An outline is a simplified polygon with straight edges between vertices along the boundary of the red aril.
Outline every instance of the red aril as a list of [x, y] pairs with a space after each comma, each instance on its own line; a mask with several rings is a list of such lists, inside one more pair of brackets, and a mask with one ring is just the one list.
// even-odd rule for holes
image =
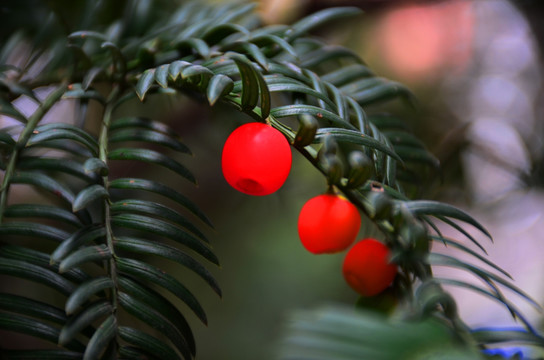
[[394, 279], [397, 273], [397, 265], [389, 263], [390, 252], [386, 245], [372, 238], [368, 238], [357, 243], [347, 252], [343, 265], [343, 274], [346, 281], [355, 291], [364, 296], [373, 296], [378, 294], [388, 288]]
[[278, 190], [283, 184], [289, 175], [292, 159], [290, 146], [287, 140], [280, 132], [269, 125], [261, 123], [248, 123], [237, 128], [228, 137], [224, 145], [222, 155], [222, 169], [225, 179], [232, 187], [245, 194], [261, 196], [270, 194]]
[[361, 223], [361, 219], [357, 208], [347, 199], [339, 195], [327, 193], [315, 197], [307, 201], [301, 210], [298, 221], [298, 231], [300, 239], [304, 247], [310, 252], [316, 254], [339, 252], [349, 247], [356, 239]]

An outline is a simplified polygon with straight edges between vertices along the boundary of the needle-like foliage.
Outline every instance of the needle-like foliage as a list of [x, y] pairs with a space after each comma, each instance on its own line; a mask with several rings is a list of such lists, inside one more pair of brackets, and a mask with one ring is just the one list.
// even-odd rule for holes
[[[50, 16], [38, 32], [22, 28], [6, 38], [0, 50], [0, 164], [3, 174], [0, 191], [0, 273], [11, 280], [22, 279], [45, 289], [46, 296], [37, 298], [19, 291], [0, 293], [0, 329], [35, 336], [57, 347], [45, 346], [43, 350], [12, 348], [2, 350], [5, 359], [95, 359], [100, 358], [193, 359], [197, 354], [194, 337], [186, 317], [195, 316], [205, 324], [208, 318], [197, 297], [184, 284], [184, 280], [161, 269], [160, 264], [168, 260], [195, 273], [221, 297], [221, 289], [207, 267], [220, 264], [205, 234], [212, 222], [189, 197], [148, 171], [132, 172], [130, 164], [136, 163], [170, 172], [171, 177], [193, 184], [198, 180], [183, 163], [190, 151], [172, 127], [149, 116], [117, 114], [120, 106], [145, 101], [150, 97], [185, 93], [213, 106], [221, 102], [279, 130], [297, 150], [328, 179], [329, 184], [345, 194], [379, 228], [401, 271], [394, 285], [408, 323], [394, 324], [327, 310], [323, 319], [315, 322], [302, 319], [296, 326], [286, 358], [308, 359], [353, 358], [395, 358], [372, 342], [364, 342], [365, 328], [372, 326], [372, 333], [386, 347], [387, 336], [396, 347], [405, 343], [399, 331], [410, 332], [416, 345], [418, 336], [431, 336], [450, 345], [495, 342], [497, 338], [482, 331], [472, 334], [457, 315], [455, 303], [441, 285], [463, 286], [503, 304], [526, 328], [522, 338], [541, 345], [542, 339], [518, 310], [501, 292], [503, 287], [539, 306], [509, 280], [509, 275], [465, 243], [471, 242], [485, 252], [484, 246], [464, 228], [469, 225], [491, 239], [489, 232], [466, 212], [447, 204], [410, 198], [413, 191], [438, 168], [438, 162], [397, 115], [370, 111], [372, 104], [396, 100], [415, 104], [409, 89], [398, 83], [376, 76], [354, 52], [341, 46], [332, 46], [311, 35], [312, 31], [344, 17], [358, 15], [358, 8], [327, 9], [287, 26], [261, 26], [252, 4], [208, 5], [197, 0], [180, 6], [164, 1], [125, 1], [123, 7], [102, 1], [86, 0], [77, 5], [79, 17], [67, 19], [63, 1], [51, 1]], [[433, 277], [432, 266], [448, 266], [471, 273], [481, 284]], [[431, 243], [440, 242], [473, 257], [475, 264], [432, 251]], [[73, 118], [52, 108], [65, 99], [72, 99], [77, 111]], [[450, 239], [439, 233], [438, 221], [455, 228], [465, 240]], [[29, 115], [16, 104], [21, 98], [32, 103], [34, 109]], [[98, 124], [87, 114], [92, 105], [102, 113]], [[20, 189], [36, 191], [40, 197], [16, 196]], [[47, 299], [61, 297], [65, 306], [57, 307]], [[475, 356], [472, 350], [459, 350], [461, 354]], [[13, 52], [24, 54], [14, 62]]]

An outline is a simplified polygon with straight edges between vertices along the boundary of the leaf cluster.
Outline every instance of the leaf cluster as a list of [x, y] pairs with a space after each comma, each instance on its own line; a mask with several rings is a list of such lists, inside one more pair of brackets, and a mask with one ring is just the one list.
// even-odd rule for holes
[[[119, 105], [145, 101], [150, 97], [188, 94], [213, 106], [220, 102], [232, 106], [255, 121], [266, 122], [283, 133], [295, 149], [322, 173], [331, 187], [343, 193], [379, 228], [402, 272], [394, 285], [406, 316], [423, 322], [413, 333], [453, 330], [466, 342], [493, 343], [485, 333], [472, 334], [458, 316], [455, 302], [441, 285], [462, 286], [502, 303], [515, 318], [519, 318], [536, 344], [542, 340], [522, 313], [502, 294], [501, 286], [513, 291], [538, 307], [525, 293], [510, 282], [509, 275], [486, 258], [484, 246], [464, 228], [469, 224], [491, 239], [489, 232], [467, 213], [450, 205], [410, 197], [438, 167], [437, 161], [397, 115], [378, 111], [375, 105], [398, 100], [413, 106], [414, 98], [405, 86], [375, 75], [352, 50], [327, 44], [310, 33], [327, 22], [358, 14], [355, 8], [326, 9], [290, 25], [261, 26], [251, 4], [209, 5], [194, 1], [177, 7], [160, 1], [127, 1], [123, 11], [106, 23], [94, 20], [105, 10], [103, 2], [86, 1], [79, 23], [66, 34], [57, 22], [46, 23], [43, 33], [56, 35], [44, 43], [40, 32], [29, 38], [24, 32], [15, 32], [0, 51], [0, 113], [11, 121], [0, 130], [1, 167], [3, 171], [0, 199], [0, 274], [39, 283], [63, 298], [63, 309], [25, 294], [2, 292], [1, 329], [28, 334], [59, 345], [58, 350], [5, 350], [6, 358], [127, 358], [192, 359], [196, 353], [195, 341], [184, 313], [192, 313], [205, 324], [207, 319], [200, 303], [179, 278], [160, 269], [153, 260], [158, 256], [196, 273], [220, 296], [220, 288], [204, 264], [220, 264], [201, 227], [213, 227], [207, 216], [186, 196], [148, 171], [130, 174], [130, 164], [160, 168], [179, 180], [196, 183], [195, 178], [179, 159], [191, 152], [171, 127], [155, 119], [138, 116], [118, 116]], [[74, 99], [79, 113], [74, 119], [44, 122], [44, 116], [62, 99]], [[433, 277], [432, 266], [445, 266], [462, 269], [482, 281], [483, 285]], [[432, 242], [440, 242], [471, 256], [478, 265], [433, 251]], [[452, 227], [485, 254], [441, 234], [438, 222]], [[31, 47], [30, 55], [19, 64], [8, 64], [9, 55], [23, 40]], [[40, 203], [12, 198], [13, 190], [22, 186], [40, 192]], [[318, 349], [324, 336], [318, 323], [299, 343]], [[87, 120], [90, 103], [100, 107], [102, 114], [96, 134]], [[22, 96], [36, 103], [36, 110], [28, 117], [15, 104]], [[339, 331], [366, 326], [365, 320], [345, 325], [345, 316], [333, 327]], [[382, 330], [393, 342], [399, 334], [395, 327], [385, 324]], [[38, 96], [43, 85], [48, 86], [46, 98]], [[355, 351], [378, 352], [375, 346]], [[367, 345], [342, 344], [345, 349]], [[436, 326], [433, 319], [445, 320]]]

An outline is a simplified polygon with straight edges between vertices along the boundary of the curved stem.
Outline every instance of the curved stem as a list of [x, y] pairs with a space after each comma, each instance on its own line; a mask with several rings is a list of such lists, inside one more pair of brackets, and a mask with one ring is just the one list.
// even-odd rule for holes
[[[112, 256], [107, 263], [107, 268], [108, 274], [114, 285], [111, 290], [111, 300], [114, 314], [116, 313], [118, 306], [118, 282], [117, 275], [116, 256], [114, 246], [114, 238], [110, 220], [110, 201], [107, 197], [103, 202], [103, 220], [106, 232], [106, 244]], [[108, 157], [108, 135], [111, 122], [112, 113], [119, 93], [119, 86], [115, 85], [113, 88], [108, 98], [103, 117], [99, 138], [99, 158], [105, 163], [107, 163]], [[103, 185], [108, 192], [108, 176], [107, 174], [102, 177]]]
[[67, 85], [63, 83], [48, 96], [41, 105], [36, 110], [29, 119], [24, 129], [21, 133], [11, 155], [5, 171], [1, 187], [0, 200], [0, 223], [2, 222], [5, 210], [7, 205], [7, 201], [10, 183], [16, 167], [21, 150], [25, 147], [30, 137], [45, 114], [50, 110], [53, 105], [57, 103], [66, 90]]

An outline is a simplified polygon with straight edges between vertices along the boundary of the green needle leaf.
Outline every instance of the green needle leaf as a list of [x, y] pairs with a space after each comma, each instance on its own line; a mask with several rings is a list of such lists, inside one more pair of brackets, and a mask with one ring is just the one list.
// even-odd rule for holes
[[438, 265], [443, 266], [448, 266], [462, 269], [467, 271], [487, 282], [495, 281], [500, 284], [511, 290], [519, 295], [532, 305], [538, 310], [542, 310], [539, 304], [523, 291], [508, 281], [490, 272], [447, 255], [436, 253], [432, 253], [428, 255], [428, 264], [436, 266]]
[[56, 242], [61, 242], [65, 239], [70, 236], [70, 234], [55, 227], [38, 223], [13, 221], [14, 222], [7, 222], [0, 225], [0, 235], [4, 236], [9, 235], [29, 236], [42, 239], [55, 241]]
[[143, 179], [125, 178], [119, 178], [121, 179], [116, 179], [110, 182], [109, 187], [111, 188], [131, 190], [143, 190], [159, 194], [176, 202], [183, 206], [189, 210], [206, 224], [213, 228], [210, 220], [206, 216], [195, 204], [175, 190], [163, 184], [153, 181]]
[[165, 133], [155, 130], [149, 130], [144, 128], [134, 127], [132, 128], [128, 127], [126, 128], [120, 128], [112, 132], [111, 136], [109, 137], [109, 141], [113, 143], [129, 141], [140, 141], [164, 146], [171, 149], [188, 154], [192, 154], [188, 147], [181, 142], [175, 135], [169, 133]]
[[65, 240], [55, 249], [51, 255], [50, 259], [51, 263], [60, 262], [73, 251], [79, 247], [88, 243], [95, 241], [99, 239], [104, 239], [106, 234], [105, 228], [99, 225], [90, 225], [77, 231], [70, 236], [65, 238]]
[[131, 237], [117, 237], [115, 243], [115, 247], [127, 251], [150, 255], [157, 255], [176, 262], [188, 268], [197, 274], [210, 285], [213, 290], [221, 297], [221, 290], [217, 282], [208, 270], [197, 261], [183, 252], [172, 246]]
[[89, 341], [86, 348], [84, 353], [83, 360], [91, 360], [98, 359], [101, 353], [103, 353], [108, 346], [111, 341], [115, 338], [117, 331], [117, 321], [115, 316], [111, 315], [101, 324]]
[[441, 242], [448, 246], [454, 247], [471, 255], [475, 257], [479, 260], [485, 263], [509, 278], [512, 279], [511, 275], [501, 268], [476, 252], [460, 243], [442, 236], [431, 236], [432, 239], [438, 242]]
[[[0, 315], [0, 328], [5, 330], [17, 332], [40, 338], [48, 341], [54, 344], [57, 344], [59, 334], [59, 330], [57, 328], [37, 320], [17, 315], [2, 312]], [[77, 351], [83, 351], [85, 348], [79, 341], [73, 341], [65, 346], [70, 350]]]
[[176, 279], [158, 268], [140, 261], [126, 258], [118, 258], [117, 261], [118, 268], [120, 272], [139, 278], [144, 279], [152, 283], [159, 285], [169, 291], [187, 304], [190, 308], [204, 324], [207, 324], [207, 318], [204, 311], [198, 301], [187, 288]]
[[451, 205], [434, 201], [425, 200], [409, 201], [405, 203], [408, 208], [413, 214], [418, 216], [420, 215], [443, 216], [463, 221], [474, 226], [492, 240], [490, 233], [477, 221], [465, 212]]
[[129, 199], [125, 199], [111, 204], [110, 209], [111, 213], [122, 213], [126, 212], [131, 213], [137, 213], [155, 217], [159, 217], [174, 223], [188, 230], [205, 242], [209, 244], [209, 241], [203, 233], [191, 222], [172, 209], [162, 204], [145, 200]]
[[108, 199], [109, 195], [106, 189], [101, 185], [96, 184], [85, 188], [79, 192], [73, 202], [72, 207], [72, 211], [76, 212], [85, 208], [92, 202], [99, 199]]
[[40, 173], [27, 171], [20, 171], [15, 173], [14, 173], [11, 179], [11, 183], [26, 184], [33, 185], [37, 187], [47, 191], [71, 205], [73, 201], [74, 197], [73, 193], [70, 189], [54, 179], [46, 175]]
[[128, 278], [124, 276], [120, 276], [118, 280], [122, 290], [145, 303], [150, 307], [160, 312], [165, 317], [170, 320], [181, 333], [186, 340], [193, 356], [196, 354], [196, 346], [194, 337], [190, 327], [184, 316], [183, 316], [178, 307], [175, 306], [162, 295], [148, 287]]
[[102, 244], [103, 245], [98, 245], [86, 247], [80, 249], [72, 253], [65, 258], [59, 265], [59, 272], [63, 273], [75, 267], [88, 262], [101, 261], [110, 259], [112, 255], [109, 249], [106, 245]]
[[362, 145], [381, 152], [390, 156], [401, 163], [402, 159], [385, 143], [376, 140], [372, 137], [365, 135], [358, 131], [346, 129], [330, 128], [323, 128], [318, 130], [315, 138], [317, 142], [322, 141], [323, 137], [330, 136], [338, 142], [345, 142]]
[[342, 67], [336, 70], [326, 74], [321, 77], [322, 81], [330, 83], [337, 87], [340, 87], [346, 84], [357, 80], [364, 77], [374, 76], [374, 74], [369, 68], [362, 64], [357, 63]]
[[86, 302], [94, 295], [102, 291], [113, 287], [114, 285], [112, 280], [108, 277], [97, 277], [86, 282], [77, 287], [70, 295], [67, 300], [65, 306], [65, 310], [68, 315], [72, 314], [81, 306]]
[[155, 80], [154, 74], [155, 70], [156, 69], [149, 69], [145, 71], [144, 71], [137, 83], [135, 89], [136, 93], [140, 100], [140, 101], [144, 101], [145, 96], [148, 91], [149, 91]]
[[[8, 245], [6, 244], [0, 248], [0, 254], [6, 258], [28, 262], [32, 264], [54, 272], [59, 274], [58, 266], [50, 263], [48, 253], [39, 251], [24, 247], [15, 245]], [[85, 281], [90, 277], [80, 269], [72, 269], [63, 274], [63, 275], [67, 280], [78, 283]]]
[[250, 41], [256, 45], [260, 47], [268, 45], [276, 45], [282, 50], [291, 55], [294, 59], [298, 59], [298, 55], [296, 51], [287, 41], [280, 37], [272, 34], [264, 35], [258, 35], [251, 38]]
[[292, 79], [287, 78], [283, 76], [275, 75], [268, 75], [264, 77], [270, 92], [297, 92], [307, 94], [316, 98], [323, 101], [327, 105], [334, 109], [336, 108], [335, 103], [328, 97], [326, 93], [322, 93], [317, 91], [303, 83], [299, 81]]
[[188, 344], [181, 334], [171, 322], [159, 312], [148, 306], [136, 298], [122, 292], [118, 294], [119, 304], [129, 313], [138, 318], [163, 334], [171, 341], [182, 354], [185, 359], [190, 359], [192, 355]]
[[82, 134], [82, 130], [73, 126], [65, 124], [49, 124], [46, 126], [39, 127], [34, 131], [27, 144], [28, 147], [38, 145], [42, 142], [53, 140], [69, 140], [74, 141], [86, 147], [93, 155], [97, 156], [98, 152], [98, 145], [96, 140], [86, 134]]
[[229, 56], [235, 62], [239, 70], [241, 78], [242, 84], [242, 88], [241, 103], [242, 109], [246, 111], [250, 111], [254, 109], [257, 105], [259, 97], [259, 81], [256, 72], [257, 72], [251, 63], [244, 56], [236, 54], [230, 54], [229, 52]]
[[141, 128], [150, 130], [165, 134], [177, 138], [176, 132], [168, 125], [164, 123], [147, 118], [143, 117], [124, 117], [113, 120], [110, 129], [111, 131], [124, 128]]
[[60, 331], [58, 343], [61, 345], [65, 345], [73, 339], [84, 329], [92, 325], [92, 323], [108, 314], [112, 313], [113, 309], [110, 303], [104, 300], [88, 306], [80, 313], [76, 316], [72, 317]]
[[63, 310], [43, 302], [16, 295], [4, 293], [0, 293], [0, 304], [2, 304], [2, 309], [8, 311], [30, 316], [60, 324], [64, 324], [66, 322], [67, 318]]
[[275, 118], [281, 118], [291, 116], [296, 116], [300, 115], [309, 114], [317, 118], [318, 120], [321, 119], [329, 121], [331, 125], [337, 126], [341, 128], [350, 129], [355, 131], [357, 129], [355, 127], [334, 113], [330, 111], [311, 105], [288, 105], [284, 106], [277, 107], [271, 110], [271, 115]]
[[[4, 216], [8, 217], [17, 218], [25, 217], [30, 218], [42, 218], [56, 220], [79, 228], [82, 226], [81, 221], [71, 212], [55, 206], [38, 204], [13, 204], [6, 209]], [[63, 235], [59, 233], [60, 237], [55, 238], [61, 241]], [[42, 225], [37, 223], [34, 225]], [[0, 227], [0, 232], [2, 231]]]
[[225, 24], [213, 25], [206, 28], [205, 32], [202, 36], [202, 39], [208, 44], [213, 45], [217, 44], [222, 40], [227, 37], [233, 34], [238, 33], [245, 35], [250, 35], [247, 29], [237, 24], [227, 23], [223, 23]]
[[338, 7], [334, 8], [326, 9], [315, 13], [298, 21], [285, 33], [287, 41], [291, 42], [298, 37], [305, 34], [313, 29], [321, 27], [327, 22], [357, 15], [361, 13], [361, 9], [354, 7]]
[[84, 168], [85, 173], [90, 174], [94, 173], [98, 174], [102, 176], [106, 176], [108, 173], [108, 168], [107, 164], [103, 161], [97, 158], [88, 158], [83, 165], [83, 170]]
[[167, 360], [180, 360], [180, 358], [173, 349], [163, 342], [158, 339], [139, 330], [130, 327], [120, 326], [118, 330], [121, 339], [142, 349], [160, 359]]
[[214, 75], [211, 79], [207, 89], [207, 96], [210, 106], [212, 106], [221, 98], [229, 94], [233, 90], [234, 84], [233, 80], [229, 77], [225, 75], [220, 74]]
[[203, 39], [195, 38], [191, 38], [189, 39], [185, 39], [177, 43], [176, 47], [178, 50], [183, 52], [187, 50], [189, 54], [194, 50], [198, 54], [204, 59], [208, 59], [210, 55], [210, 49], [207, 43]]
[[341, 61], [347, 58], [359, 62], [361, 61], [357, 53], [351, 50], [341, 46], [324, 45], [326, 46], [319, 47], [318, 49], [305, 54], [302, 56], [301, 63], [302, 68], [315, 68], [327, 62], [332, 60], [337, 61]]
[[162, 65], [158, 67], [157, 67], [155, 71], [154, 76], [156, 81], [161, 87], [166, 88], [168, 87], [169, 66], [170, 65]]
[[158, 152], [147, 149], [125, 148], [109, 151], [108, 158], [111, 160], [134, 160], [163, 166], [173, 171], [196, 185], [196, 180], [193, 174], [185, 167], [170, 157]]
[[351, 95], [352, 98], [356, 100], [359, 104], [363, 105], [367, 105], [378, 102], [386, 101], [396, 97], [402, 96], [409, 100], [412, 100], [413, 96], [412, 94], [406, 87], [399, 83], [391, 81], [386, 81], [366, 89], [362, 90]]
[[186, 61], [177, 60], [177, 61], [172, 62], [169, 66], [168, 70], [169, 74], [173, 81], [175, 81], [180, 75], [183, 69], [191, 65], [192, 64]]
[[213, 263], [218, 265], [218, 259], [209, 248], [193, 236], [180, 228], [164, 221], [146, 216], [134, 214], [120, 214], [112, 217], [111, 220], [112, 225], [132, 229], [143, 231], [168, 238], [173, 240], [188, 247]]
[[24, 157], [19, 160], [18, 165], [18, 170], [41, 170], [72, 175], [89, 183], [93, 183], [96, 182], [96, 175], [85, 172], [84, 168], [80, 162], [66, 158], [52, 158], [43, 156], [41, 157]]
[[26, 261], [11, 259], [0, 257], [0, 272], [1, 274], [13, 276], [29, 280], [43, 284], [56, 290], [64, 295], [70, 295], [74, 288], [72, 283], [62, 276], [53, 271], [37, 265], [35, 265]]

